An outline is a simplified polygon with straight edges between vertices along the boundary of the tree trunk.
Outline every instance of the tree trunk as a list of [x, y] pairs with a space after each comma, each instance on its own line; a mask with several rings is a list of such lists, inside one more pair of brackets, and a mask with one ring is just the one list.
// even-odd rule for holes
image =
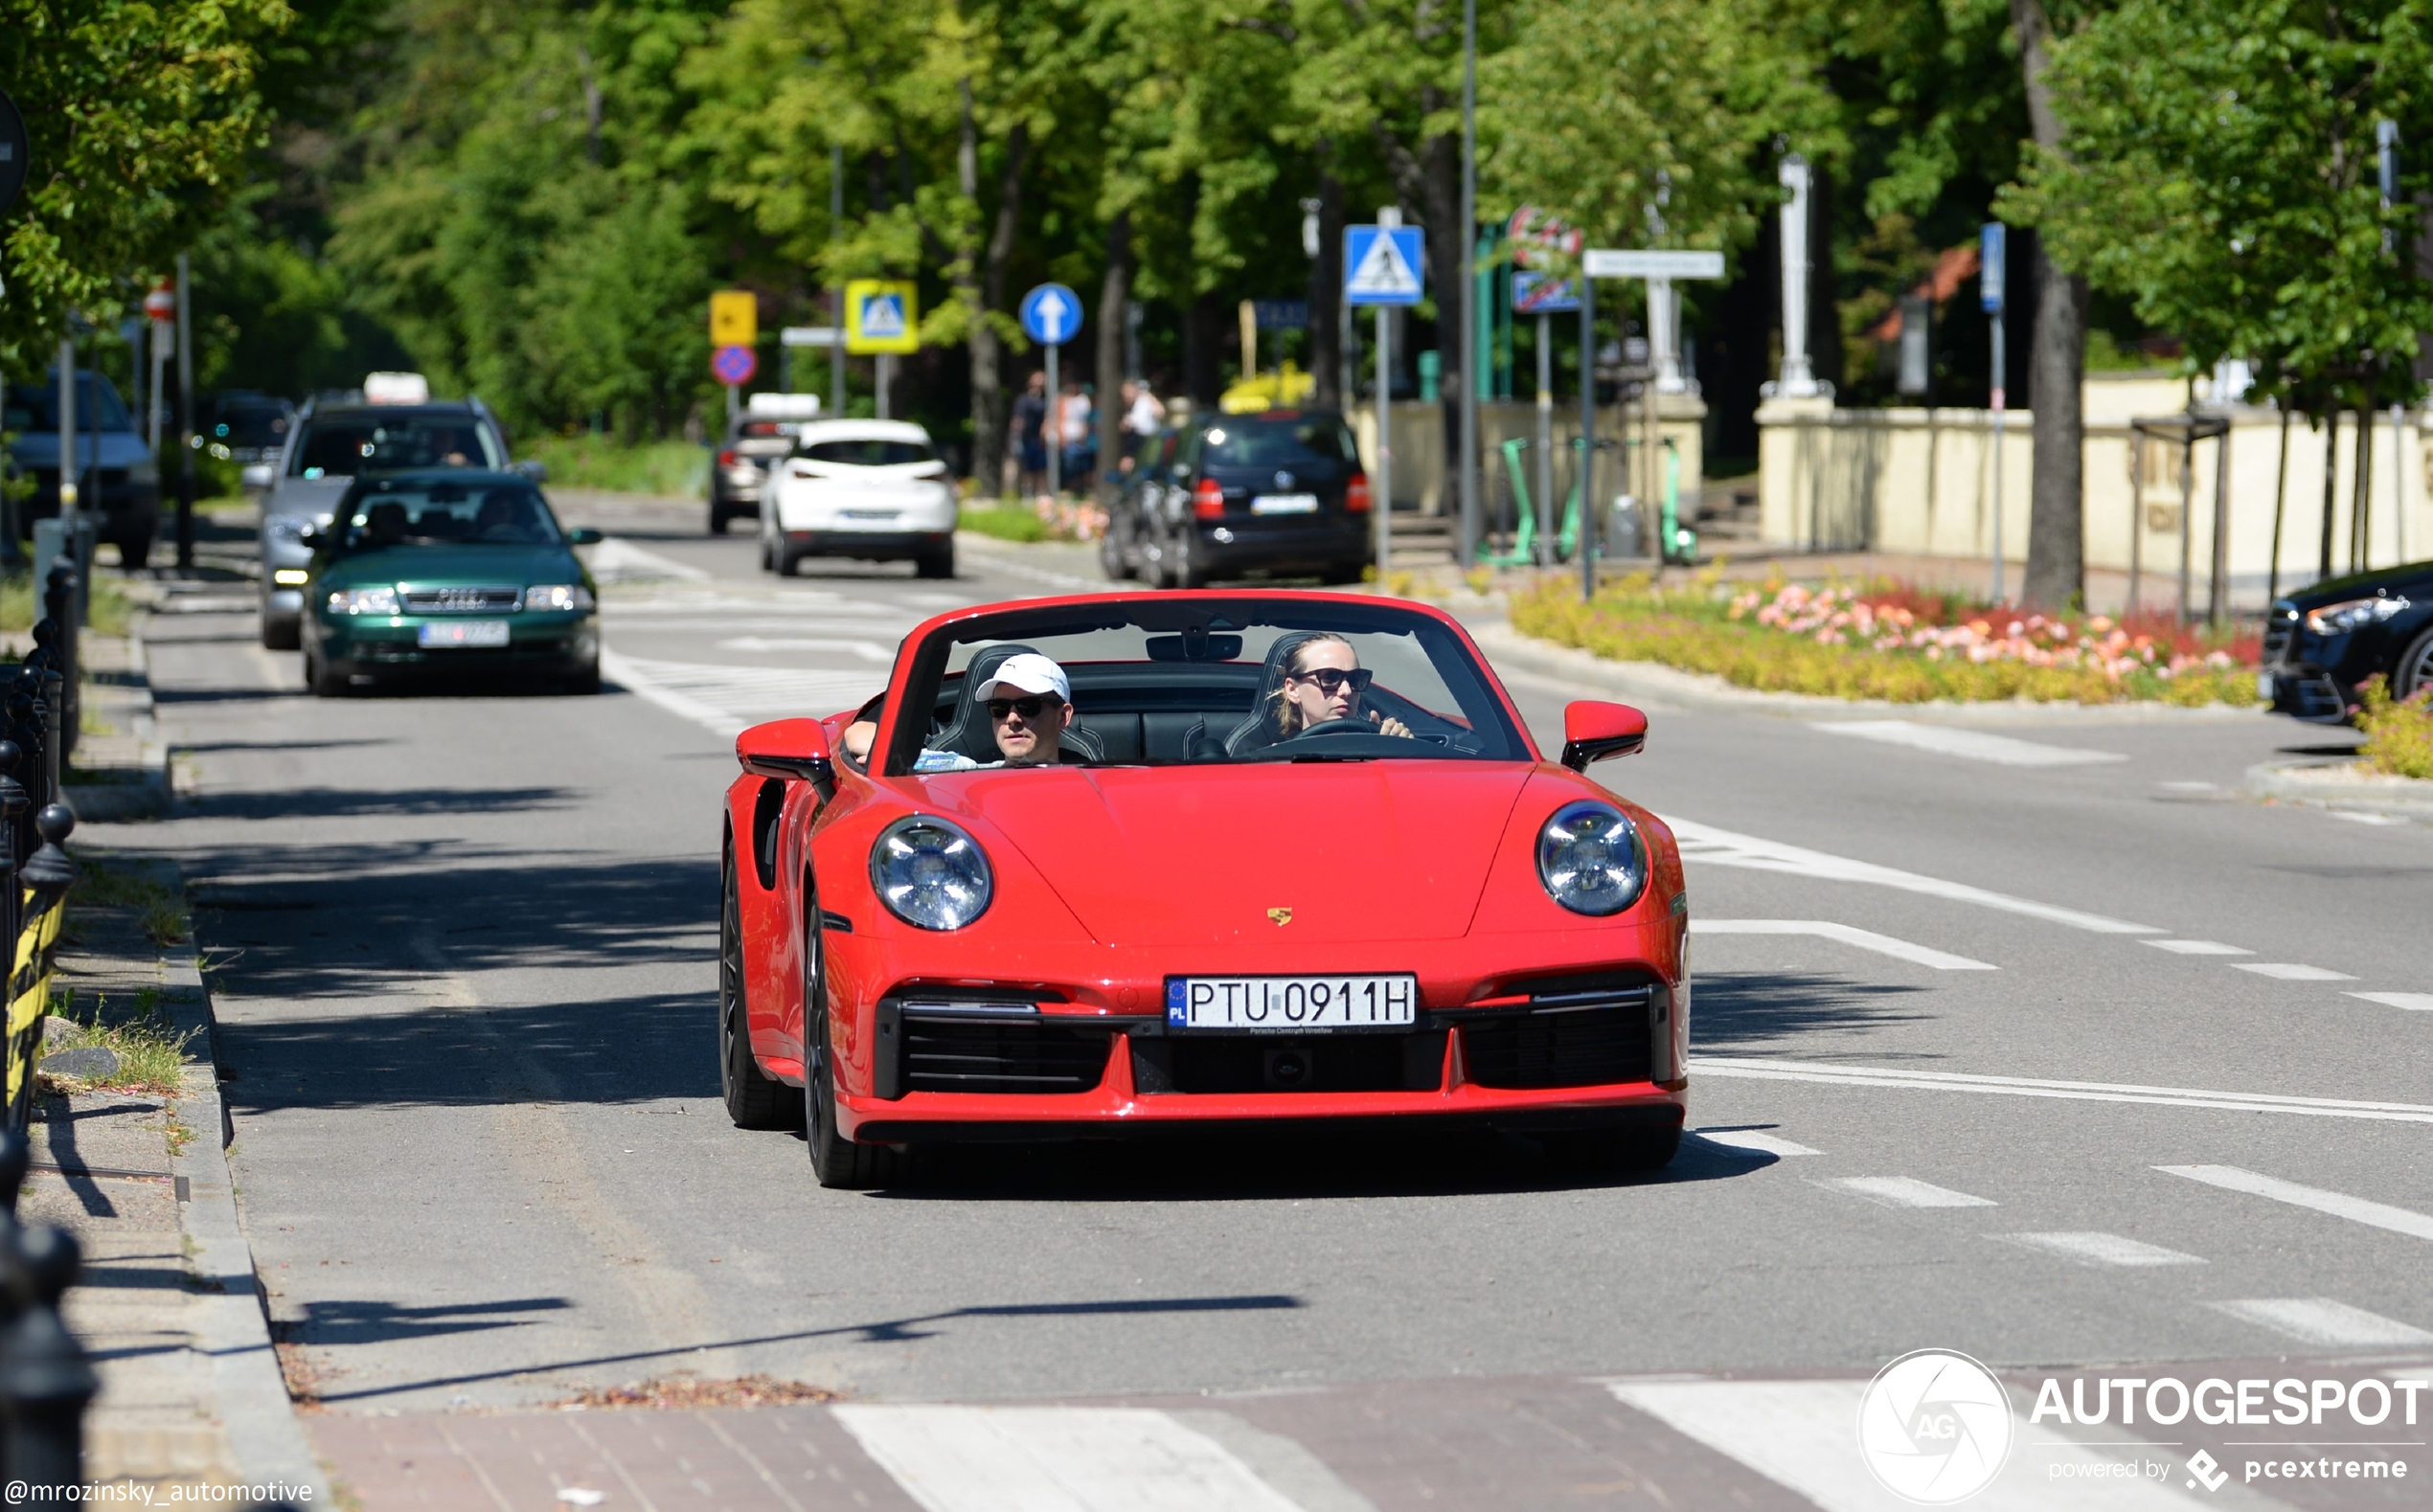
[[[2082, 379], [2088, 296], [2085, 281], [2054, 264], [2042, 250], [2040, 239], [2035, 258], [2037, 299], [2032, 336], [2030, 400], [2034, 410], [2030, 537], [2024, 598], [2027, 603], [2056, 608], [2083, 599], [2083, 447]], [[2058, 155], [2063, 132], [2045, 78], [2049, 63], [2050, 26], [2041, 0], [2011, 0], [2032, 127], [2039, 151]]]
[[[957, 296], [966, 304], [970, 323], [967, 343], [970, 359], [972, 477], [982, 496], [993, 496], [1002, 479], [1007, 422], [1002, 375], [1002, 344], [989, 317], [1003, 306], [1007, 270], [1019, 227], [1021, 176], [1027, 156], [1027, 125], [1016, 124], [1008, 136], [998, 188], [997, 213], [976, 283], [967, 260], [960, 264], [954, 281]], [[968, 80], [963, 82], [958, 165], [960, 192], [972, 203], [978, 204], [978, 136]]]
[[1096, 335], [1098, 466], [1096, 493], [1101, 503], [1111, 508], [1122, 485], [1123, 420], [1125, 407], [1120, 395], [1125, 374], [1125, 351], [1132, 260], [1129, 209], [1117, 214], [1108, 227], [1106, 265], [1103, 281]]
[[1186, 393], [1195, 408], [1204, 414], [1217, 409], [1222, 389], [1220, 363], [1227, 310], [1221, 296], [1212, 291], [1197, 294], [1185, 310], [1184, 357]]
[[1315, 380], [1314, 402], [1317, 409], [1341, 410], [1346, 402], [1341, 381], [1340, 305], [1344, 276], [1342, 240], [1345, 222], [1342, 185], [1330, 170], [1322, 170], [1318, 180], [1318, 253], [1313, 262], [1310, 288], [1311, 366]]

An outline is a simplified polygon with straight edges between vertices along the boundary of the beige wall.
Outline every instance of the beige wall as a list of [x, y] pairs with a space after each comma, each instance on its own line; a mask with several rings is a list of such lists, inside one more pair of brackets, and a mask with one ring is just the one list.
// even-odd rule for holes
[[[1393, 490], [1397, 506], [1432, 515], [1445, 512], [1454, 506], [1445, 449], [1444, 409], [1437, 404], [1403, 402], [1392, 406]], [[1600, 440], [1628, 440], [1629, 476], [1617, 475], [1613, 452], [1601, 453], [1595, 493], [1609, 504], [1614, 494], [1626, 492], [1649, 498], [1660, 497], [1662, 471], [1649, 464], [1643, 443], [1649, 418], [1641, 406], [1603, 406], [1596, 414]], [[1509, 438], [1535, 439], [1537, 422], [1534, 403], [1488, 402], [1480, 404], [1481, 454], [1487, 509], [1509, 506], [1508, 470], [1499, 446]], [[1694, 395], [1668, 395], [1660, 399], [1655, 418], [1659, 440], [1671, 440], [1680, 459], [1680, 494], [1686, 509], [1695, 506], [1702, 485], [1702, 424], [1707, 407]], [[1572, 487], [1573, 443], [1580, 432], [1577, 401], [1555, 405], [1551, 424], [1558, 463], [1555, 480], [1558, 498], [1567, 498]], [[1364, 463], [1374, 477], [1376, 458], [1375, 405], [1370, 403], [1350, 414]], [[1536, 490], [1535, 460], [1523, 453], [1532, 496]]]
[[[1987, 559], [1993, 547], [1997, 458], [1990, 412], [1943, 409], [1836, 410], [1829, 401], [1773, 400], [1760, 409], [1762, 538], [1768, 549], [1793, 551], [1871, 550], [1895, 553]], [[2135, 549], [2145, 574], [2175, 575], [2179, 567], [2181, 494], [2178, 442], [2136, 435], [2129, 421], [2184, 413], [2189, 390], [2178, 378], [2091, 379], [2085, 389], [2084, 527], [2087, 566], [2126, 572]], [[2271, 563], [2277, 488], [2282, 511], [2279, 583], [2285, 589], [2315, 579], [2322, 544], [2325, 435], [2292, 418], [2283, 485], [2281, 414], [2242, 406], [2231, 412], [2227, 502], [2230, 596], [2237, 605], [2262, 605]], [[2418, 415], [2405, 416], [2396, 440], [2388, 411], [2375, 418], [2367, 560], [2376, 566], [2433, 557], [2433, 458]], [[2025, 561], [2033, 459], [2032, 415], [2012, 410], [2006, 417], [1999, 459], [2003, 551], [2006, 561]], [[2193, 596], [2201, 604], [2210, 588], [2219, 442], [2204, 440], [2195, 446], [2189, 546]], [[2341, 424], [2332, 515], [2334, 571], [2350, 566], [2356, 430], [2352, 415]]]

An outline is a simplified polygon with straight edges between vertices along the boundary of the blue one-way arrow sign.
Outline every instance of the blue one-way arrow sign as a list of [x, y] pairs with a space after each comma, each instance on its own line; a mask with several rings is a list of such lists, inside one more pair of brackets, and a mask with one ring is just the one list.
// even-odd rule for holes
[[1033, 340], [1048, 346], [1059, 346], [1071, 340], [1080, 327], [1082, 306], [1079, 298], [1069, 286], [1052, 282], [1036, 286], [1026, 295], [1019, 307], [1020, 325]]

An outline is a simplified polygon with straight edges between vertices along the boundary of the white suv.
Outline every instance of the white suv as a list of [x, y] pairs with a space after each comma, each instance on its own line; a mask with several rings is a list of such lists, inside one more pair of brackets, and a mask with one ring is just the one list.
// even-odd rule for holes
[[772, 466], [769, 483], [772, 504], [762, 511], [762, 566], [784, 575], [792, 575], [805, 556], [837, 556], [866, 560], [912, 560], [921, 577], [950, 578], [954, 572], [953, 535], [960, 516], [956, 485], [923, 428], [913, 423], [874, 420], [834, 420], [803, 423], [789, 454]]

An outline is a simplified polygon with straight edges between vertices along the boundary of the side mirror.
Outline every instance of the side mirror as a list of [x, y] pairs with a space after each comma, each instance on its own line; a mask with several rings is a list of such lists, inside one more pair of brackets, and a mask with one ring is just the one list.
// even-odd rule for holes
[[246, 464], [240, 468], [240, 486], [248, 490], [268, 491], [274, 485], [273, 465], [268, 463], [255, 463]]
[[1583, 771], [1588, 764], [1607, 757], [1634, 754], [1643, 747], [1647, 731], [1647, 718], [1643, 711], [1626, 705], [1598, 701], [1578, 701], [1567, 705], [1564, 713], [1565, 743], [1560, 763], [1573, 771]]
[[736, 754], [743, 770], [760, 776], [812, 782], [826, 798], [833, 789], [833, 756], [826, 729], [817, 718], [790, 718], [746, 728], [737, 737]]
[[574, 547], [597, 546], [605, 538], [600, 530], [589, 528], [578, 528], [567, 532], [566, 540], [568, 545]]
[[324, 550], [330, 545], [330, 537], [322, 526], [314, 525], [306, 528], [299, 535], [299, 543], [308, 551], [317, 552]]
[[549, 471], [544, 462], [528, 459], [512, 463], [509, 470], [525, 477], [535, 484], [546, 482]]

